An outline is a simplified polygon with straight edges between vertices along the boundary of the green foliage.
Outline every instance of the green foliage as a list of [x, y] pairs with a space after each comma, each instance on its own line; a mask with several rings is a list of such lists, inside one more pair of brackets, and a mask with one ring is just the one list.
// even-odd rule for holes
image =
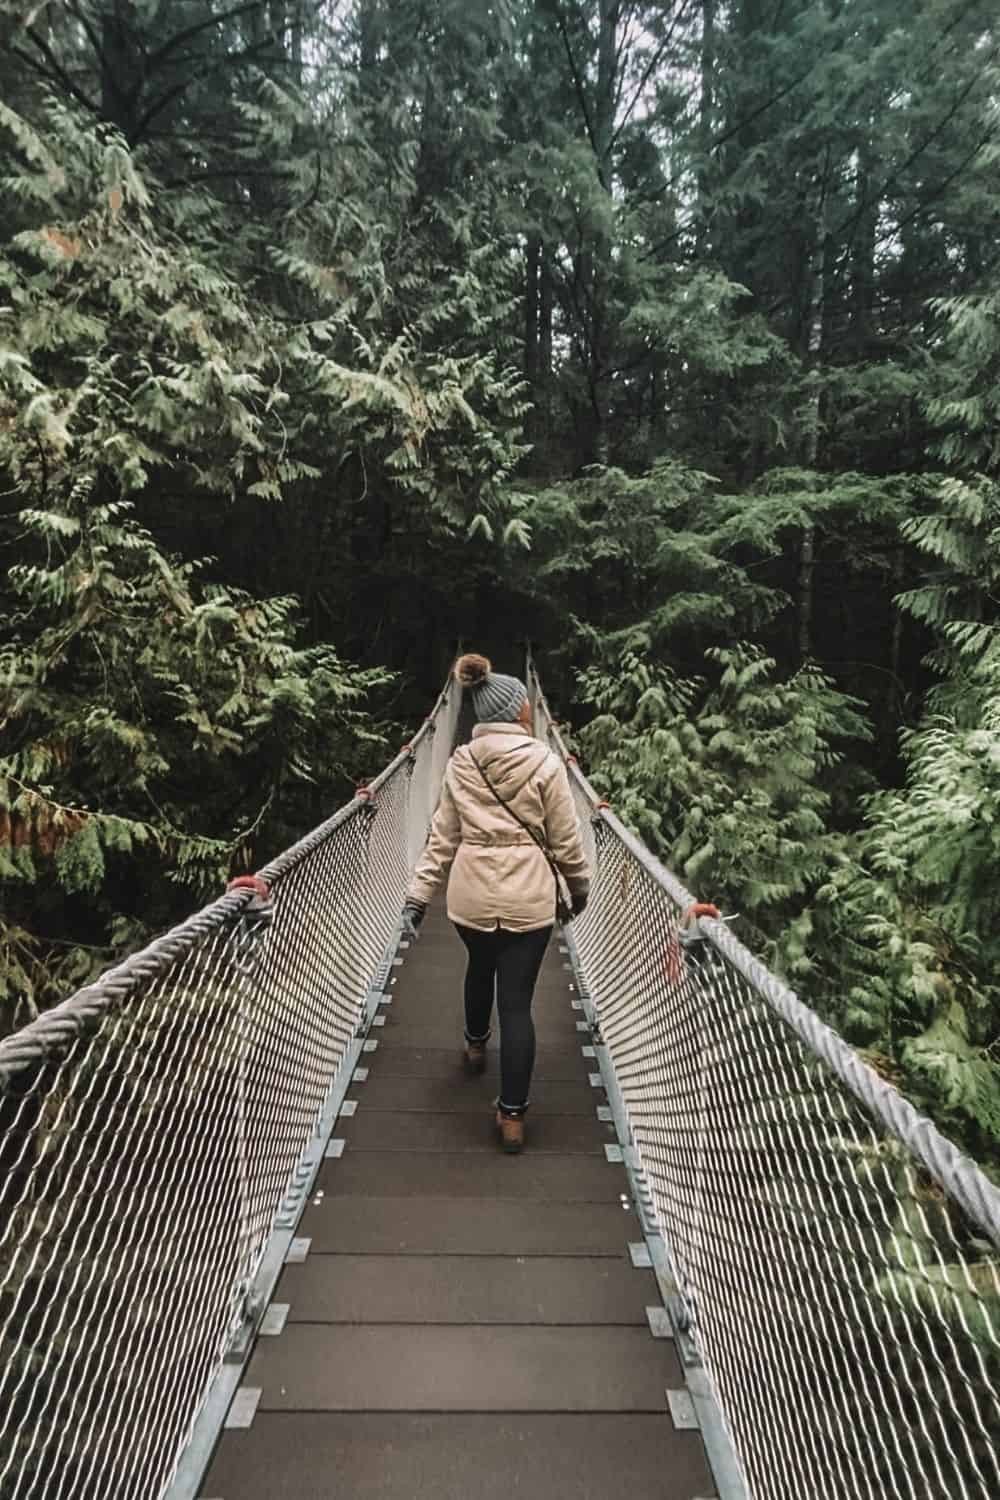
[[614, 799], [701, 892], [721, 894], [760, 949], [968, 1141], [991, 1140], [997, 1004], [990, 873], [995, 794], [998, 289], [994, 16], [987, 2], [860, 5], [635, 5], [348, 0], [342, 5], [81, 0], [70, 8], [0, 2], [4, 225], [0, 257], [0, 500], [4, 779], [0, 829], [8, 993], [22, 1009], [54, 998], [173, 909], [318, 816], [347, 772], [369, 767], [380, 751], [363, 694], [401, 666], [420, 684], [397, 709], [420, 711], [459, 635], [515, 662], [515, 643], [533, 637], [556, 691], [584, 664], [589, 748]]
[[[938, 430], [935, 447], [945, 462], [952, 466], [996, 474], [1000, 466], [997, 432], [1000, 425], [1000, 397], [997, 393], [1000, 374], [1000, 289], [992, 286], [957, 296], [931, 298], [930, 306], [943, 325], [948, 354], [927, 397], [927, 414]], [[995, 167], [997, 156], [995, 147], [989, 159]]]
[[[261, 598], [211, 580], [211, 564], [176, 558], [160, 546], [134, 509], [153, 482], [230, 496], [280, 493], [316, 473], [291, 446], [294, 423], [350, 424], [391, 456], [401, 433], [417, 452], [430, 434], [471, 418], [458, 368], [428, 397], [409, 374], [405, 350], [368, 355], [380, 368], [350, 370], [323, 351], [330, 338], [323, 328], [289, 329], [181, 242], [154, 216], [153, 197], [118, 140], [82, 131], [63, 107], [51, 107], [48, 138], [6, 110], [3, 119], [25, 166], [7, 184], [39, 220], [0, 249], [0, 289], [7, 303], [6, 344], [0, 377], [0, 468], [17, 508], [6, 524], [15, 548], [7, 583], [8, 631], [0, 650], [0, 717], [5, 733], [2, 785], [7, 1017], [14, 1019], [57, 996], [69, 973], [80, 979], [83, 960], [102, 962], [125, 925], [134, 941], [136, 917], [153, 927], [175, 908], [156, 890], [163, 873], [185, 887], [185, 904], [216, 889], [226, 872], [316, 814], [315, 787], [341, 784], [375, 729], [359, 704], [386, 674], [350, 670], [330, 645], [298, 645], [299, 607], [292, 597]], [[87, 903], [84, 923], [54, 901], [57, 890]], [[293, 394], [310, 390], [310, 405], [294, 417]]]
[[718, 670], [713, 680], [680, 680], [668, 669], [652, 667], [630, 652], [609, 667], [581, 674], [581, 699], [598, 710], [580, 737], [592, 761], [594, 780], [620, 811], [694, 889], [723, 907], [741, 910], [757, 945], [763, 945], [771, 961], [799, 972], [809, 969], [811, 957], [796, 946], [794, 925], [839, 858], [843, 840], [830, 826], [835, 798], [849, 790], [851, 778], [841, 775], [845, 744], [862, 741], [870, 734], [856, 702], [837, 691], [832, 682], [808, 664], [784, 681], [776, 675], [776, 664], [758, 648], [744, 645], [707, 652]]
[[[207, 566], [180, 562], [163, 553], [137, 521], [127, 500], [98, 504], [90, 484], [76, 482], [57, 511], [22, 510], [22, 555], [34, 556], [11, 571], [15, 607], [10, 635], [0, 650], [0, 714], [7, 751], [0, 762], [0, 868], [8, 891], [1, 939], [8, 951], [5, 998], [14, 1018], [52, 999], [66, 979], [65, 947], [77, 958], [104, 932], [93, 961], [105, 959], [116, 939], [138, 935], [128, 916], [154, 929], [177, 905], [162, 889], [163, 878], [182, 886], [185, 905], [216, 892], [234, 864], [244, 866], [310, 818], [315, 807], [311, 788], [342, 783], [366, 739], [383, 748], [361, 700], [387, 677], [346, 667], [331, 646], [298, 646], [295, 600], [260, 599], [208, 581]], [[88, 941], [74, 942], [56, 921], [55, 892], [86, 899]]]
[[1000, 820], [1000, 696], [994, 691], [979, 723], [961, 728], [953, 721], [931, 720], [903, 736], [907, 784], [862, 798], [863, 822], [851, 817], [866, 780], [844, 757], [871, 733], [856, 704], [808, 664], [784, 681], [758, 647], [711, 649], [720, 677], [688, 681], [634, 653], [609, 654], [609, 664], [580, 674], [581, 699], [595, 714], [580, 734], [594, 782], [699, 897], [740, 912], [742, 937], [943, 1125], [987, 1160], [1000, 1146], [1000, 1059], [996, 1053], [1000, 914], [995, 880]]
[[934, 512], [905, 519], [901, 529], [929, 560], [925, 582], [899, 599], [899, 607], [932, 629], [936, 645], [928, 661], [939, 673], [920, 724], [901, 735], [907, 781], [900, 790], [884, 790], [869, 800], [855, 858], [822, 895], [841, 932], [850, 924], [858, 939], [841, 949], [844, 1021], [853, 1035], [890, 1053], [917, 1098], [950, 1129], [970, 1141], [978, 1154], [995, 1152], [1000, 1139], [1000, 1059], [996, 1047], [1000, 1008], [998, 921], [1000, 917], [994, 876], [1000, 845], [1000, 664], [995, 631], [997, 484], [990, 477], [944, 480]]
[[953, 721], [931, 720], [903, 738], [908, 777], [902, 790], [881, 792], [867, 800], [863, 825], [850, 854], [819, 894], [815, 919], [829, 949], [822, 982], [816, 989], [825, 1007], [856, 1041], [886, 1055], [918, 1102], [979, 1155], [994, 1153], [1000, 1140], [1000, 1063], [995, 1046], [1000, 1005], [997, 896], [992, 875], [997, 859], [998, 766], [997, 726], [960, 730]]

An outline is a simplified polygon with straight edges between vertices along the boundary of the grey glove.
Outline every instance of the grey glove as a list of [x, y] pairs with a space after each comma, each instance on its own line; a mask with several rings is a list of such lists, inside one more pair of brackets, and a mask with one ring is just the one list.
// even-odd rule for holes
[[418, 935], [419, 929], [426, 913], [426, 905], [408, 898], [404, 905], [402, 913], [402, 935], [414, 940]]

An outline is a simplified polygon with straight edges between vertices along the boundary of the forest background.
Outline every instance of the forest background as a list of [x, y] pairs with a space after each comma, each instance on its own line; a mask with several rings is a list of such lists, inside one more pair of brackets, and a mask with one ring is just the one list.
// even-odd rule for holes
[[1000, 799], [1000, 250], [1000, 28], [988, 0], [86, 0], [0, 0], [0, 536], [7, 565], [0, 583], [0, 1031], [16, 1027], [316, 821], [425, 713], [459, 637], [515, 669], [529, 639], [595, 782], [697, 894], [738, 912], [743, 939], [992, 1170], [1000, 1159], [1000, 1017], [997, 852]]

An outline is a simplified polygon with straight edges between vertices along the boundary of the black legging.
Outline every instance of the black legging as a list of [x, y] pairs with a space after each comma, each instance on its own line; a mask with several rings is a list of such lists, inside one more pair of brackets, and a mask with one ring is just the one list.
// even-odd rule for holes
[[500, 1108], [507, 1114], [520, 1114], [527, 1106], [535, 1055], [535, 1035], [531, 1012], [533, 992], [553, 926], [526, 932], [513, 932], [500, 928], [490, 931], [480, 931], [456, 924], [457, 930], [468, 951], [469, 961], [465, 984], [466, 1040], [483, 1042], [489, 1035], [495, 994], [501, 1033], [501, 1077]]

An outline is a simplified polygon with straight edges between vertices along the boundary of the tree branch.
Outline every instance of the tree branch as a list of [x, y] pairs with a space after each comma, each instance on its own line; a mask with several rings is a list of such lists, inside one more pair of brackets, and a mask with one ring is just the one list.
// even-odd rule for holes
[[632, 113], [648, 82], [672, 42], [676, 28], [684, 18], [692, 0], [683, 0], [682, 5], [672, 21], [667, 35], [658, 47], [644, 72], [627, 108], [612, 138], [612, 148], [616, 145], [630, 118]]
[[276, 39], [275, 31], [248, 47], [214, 60], [211, 65], [184, 78], [151, 103], [137, 124], [133, 144], [143, 138], [151, 122], [196, 83], [203, 82], [222, 70], [259, 57]]
[[101, 39], [77, 0], [68, 0], [67, 7], [70, 14], [74, 16], [81, 26], [90, 41], [94, 52], [103, 70], [106, 70], [106, 62]]
[[560, 0], [555, 0], [554, 10], [573, 79], [576, 92], [583, 116], [588, 137], [595, 156], [600, 156], [595, 133], [591, 120], [582, 78], [577, 68], [566, 26]]
[[165, 181], [164, 186], [168, 189], [190, 185], [198, 182], [216, 180], [240, 180], [250, 178], [261, 178], [282, 181], [294, 180], [295, 173], [274, 168], [249, 168], [235, 167], [202, 170], [183, 177], [172, 178]]
[[[921, 198], [911, 212], [898, 221], [893, 228], [894, 234], [918, 217], [931, 203], [935, 202], [962, 173], [984, 147], [1000, 137], [1000, 126], [987, 132], [955, 169], [944, 178], [928, 193]], [[879, 243], [884, 243], [884, 235]]]
[[[878, 204], [942, 133], [955, 117], [989, 67], [1000, 54], [1000, 43], [993, 50], [982, 66], [973, 76], [966, 87], [955, 96], [950, 107], [917, 147], [912, 150], [904, 162], [880, 183], [878, 187], [864, 196], [853, 210], [836, 228], [835, 236], [839, 238], [845, 231], [849, 231], [848, 250], [853, 246], [856, 230], [866, 209]], [[973, 158], [981, 147], [977, 146], [970, 156], [965, 159], [966, 163]], [[946, 180], [945, 186], [953, 179], [953, 175]], [[902, 222], [911, 222], [909, 218]]]
[[309, 195], [302, 204], [290, 211], [290, 214], [296, 214], [303, 213], [317, 201], [322, 183], [323, 168], [321, 152], [316, 151], [316, 174], [314, 183]]
[[49, 66], [49, 72], [45, 70], [37, 59], [15, 47], [11, 49], [13, 55], [26, 62], [40, 76], [50, 81], [55, 78], [77, 102], [81, 104], [92, 114], [100, 116], [102, 112], [100, 106], [96, 104], [78, 87], [59, 61], [47, 43], [32, 28], [25, 32], [31, 42], [39, 49]]
[[156, 69], [180, 46], [227, 21], [265, 9], [265, 0], [244, 0], [244, 2], [225, 11], [212, 14], [207, 18], [175, 34], [147, 57], [151, 72]]

